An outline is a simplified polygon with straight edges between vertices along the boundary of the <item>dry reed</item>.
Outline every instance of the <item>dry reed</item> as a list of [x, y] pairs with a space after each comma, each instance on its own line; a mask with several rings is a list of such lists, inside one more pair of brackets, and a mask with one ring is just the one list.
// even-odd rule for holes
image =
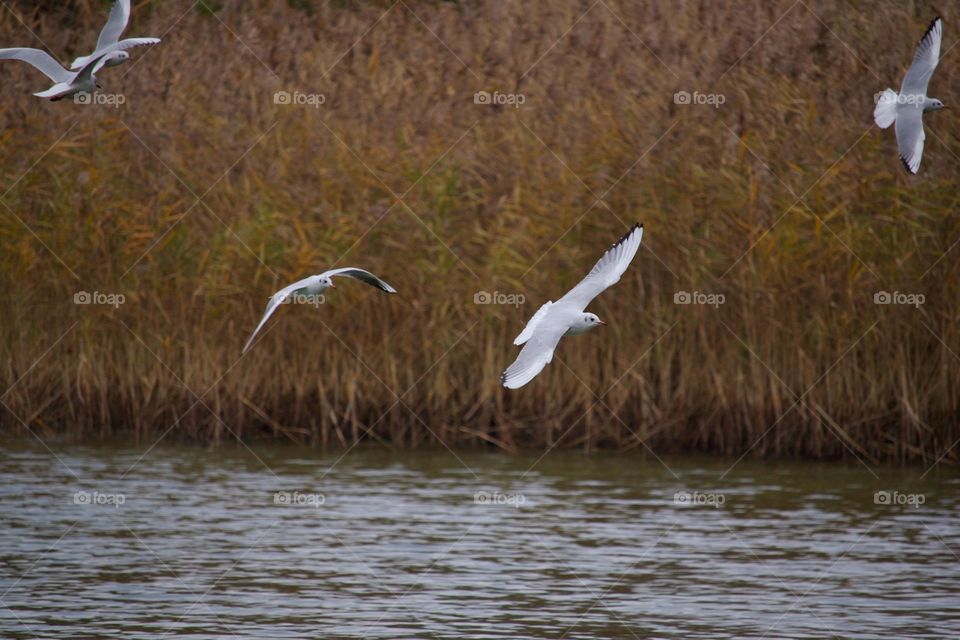
[[[125, 95], [122, 108], [44, 103], [31, 96], [46, 80], [20, 63], [3, 62], [0, 260], [6, 315], [0, 334], [3, 430], [26, 434], [107, 437], [115, 433], [205, 439], [276, 437], [334, 447], [366, 439], [399, 446], [600, 447], [876, 460], [956, 459], [960, 381], [957, 281], [957, 125], [948, 112], [927, 117], [927, 148], [920, 176], [908, 178], [898, 165], [892, 133], [871, 127], [872, 94], [898, 82], [934, 9], [926, 2], [867, 5], [850, 1], [636, 2], [283, 2], [136, 2], [130, 34], [163, 36], [163, 44], [100, 76], [105, 92]], [[512, 393], [498, 387], [498, 374], [516, 354], [511, 342], [531, 313], [583, 276], [605, 246], [636, 220], [646, 223], [644, 248], [619, 285], [590, 307], [612, 326], [562, 344], [552, 365], [528, 387]], [[6, 46], [47, 46], [64, 61], [92, 46], [107, 4], [14, 2], [0, 12], [0, 32]], [[240, 350], [270, 291], [334, 264], [363, 266], [389, 279], [402, 294], [389, 298], [358, 283], [340, 286], [321, 309], [285, 307], [253, 350], [241, 359]], [[932, 81], [931, 92], [951, 104], [955, 75], [949, 53]], [[479, 90], [524, 95], [520, 108], [473, 104]], [[124, 294], [121, 307], [73, 304], [77, 291]], [[274, 104], [277, 91], [324, 95], [320, 108]], [[526, 295], [521, 307], [473, 304], [479, 291]], [[924, 294], [920, 307], [873, 304], [879, 291]], [[679, 291], [723, 294], [720, 307], [674, 304]], [[724, 95], [721, 106], [674, 104], [677, 91]], [[945, 52], [957, 37], [947, 14]]]

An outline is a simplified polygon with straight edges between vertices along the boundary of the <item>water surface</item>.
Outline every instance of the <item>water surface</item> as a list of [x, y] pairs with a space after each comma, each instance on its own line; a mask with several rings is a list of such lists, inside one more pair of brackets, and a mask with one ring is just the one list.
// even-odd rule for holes
[[0, 447], [0, 637], [19, 638], [718, 638], [741, 637], [796, 638], [956, 637], [960, 632], [960, 475], [954, 469], [896, 468], [838, 464], [762, 463], [730, 460], [552, 452], [544, 457], [440, 450], [403, 452], [366, 448], [329, 452], [289, 447], [205, 449], [195, 446], [130, 447], [7, 444]]

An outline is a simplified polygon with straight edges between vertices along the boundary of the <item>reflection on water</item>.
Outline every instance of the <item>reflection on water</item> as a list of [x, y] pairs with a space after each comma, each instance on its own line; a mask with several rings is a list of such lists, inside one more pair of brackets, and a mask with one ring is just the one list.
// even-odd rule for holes
[[955, 470], [896, 469], [875, 468], [879, 481], [864, 466], [740, 462], [724, 477], [733, 461], [552, 453], [544, 458], [441, 451], [389, 452], [358, 448], [346, 454], [280, 447], [216, 450], [185, 447], [128, 448], [53, 446], [54, 451], [8, 443], [0, 451], [0, 636], [13, 638], [170, 637], [307, 638], [795, 638], [950, 637], [960, 631], [960, 477]]

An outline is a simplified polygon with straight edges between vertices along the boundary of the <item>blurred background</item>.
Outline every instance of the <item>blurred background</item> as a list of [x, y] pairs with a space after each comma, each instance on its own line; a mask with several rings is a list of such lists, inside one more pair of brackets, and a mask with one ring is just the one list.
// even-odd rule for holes
[[[645, 2], [219, 1], [135, 2], [127, 36], [159, 36], [162, 45], [132, 51], [131, 62], [100, 72], [101, 95], [89, 104], [43, 102], [30, 94], [48, 87], [47, 78], [20, 62], [0, 63], [0, 275], [5, 314], [0, 327], [0, 427], [9, 434], [101, 439], [115, 434], [209, 441], [276, 439], [334, 447], [367, 440], [406, 448], [435, 443], [494, 448], [608, 448], [877, 460], [955, 460], [960, 396], [958, 310], [957, 122], [950, 111], [929, 115], [921, 174], [909, 177], [899, 164], [893, 133], [873, 126], [874, 93], [898, 87], [924, 29], [938, 11], [929, 2]], [[646, 225], [642, 249], [620, 283], [589, 307], [611, 326], [560, 345], [553, 363], [527, 387], [511, 393], [499, 387], [499, 374], [516, 356], [512, 341], [541, 303], [559, 298], [635, 221]], [[45, 48], [64, 63], [92, 49], [110, 2], [8, 2], [0, 14], [2, 45]], [[248, 355], [239, 353], [275, 289], [333, 266], [362, 266], [387, 279], [401, 294], [389, 297], [358, 282], [343, 282], [320, 307], [286, 305]], [[942, 61], [929, 94], [957, 104], [953, 16], [946, 15]]]

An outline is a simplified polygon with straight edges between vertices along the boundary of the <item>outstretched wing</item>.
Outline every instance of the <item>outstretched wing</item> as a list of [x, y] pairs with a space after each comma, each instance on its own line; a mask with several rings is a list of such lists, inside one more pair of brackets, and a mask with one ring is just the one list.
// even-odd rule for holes
[[900, 159], [907, 171], [914, 175], [919, 171], [924, 145], [925, 135], [922, 119], [922, 110], [918, 108], [903, 109], [898, 115], [895, 124], [895, 130]]
[[552, 361], [554, 351], [561, 338], [567, 330], [567, 326], [560, 323], [552, 323], [548, 320], [541, 322], [528, 340], [516, 359], [501, 375], [501, 382], [505, 388], [514, 389], [522, 387], [542, 371], [544, 367]]
[[271, 316], [284, 301], [296, 292], [309, 284], [313, 276], [298, 281], [284, 288], [272, 295], [266, 307], [263, 317], [250, 337], [244, 347], [242, 353], [245, 353], [249, 349], [258, 333]]
[[127, 38], [106, 47], [102, 49], [98, 47], [97, 51], [92, 55], [99, 55], [102, 53], [108, 53], [115, 50], [125, 50], [142, 46], [155, 45], [161, 42], [161, 38], [151, 37], [136, 37], [134, 38]]
[[98, 51], [118, 42], [128, 23], [131, 12], [130, 0], [116, 0], [111, 8], [107, 22], [101, 31], [97, 42], [96, 49]]
[[558, 300], [556, 304], [568, 304], [582, 311], [595, 297], [618, 281], [638, 251], [642, 238], [643, 228], [642, 224], [636, 224], [631, 230], [617, 241], [611, 248], [606, 251], [587, 276], [564, 296]]
[[933, 20], [919, 43], [913, 62], [906, 74], [901, 89], [901, 95], [926, 95], [928, 83], [939, 61], [942, 36], [942, 19], [938, 16]]
[[43, 73], [52, 81], [56, 83], [69, 82], [75, 75], [60, 65], [54, 58], [44, 51], [32, 48], [6, 48], [0, 50], [0, 59], [11, 59], [26, 62]]
[[537, 326], [543, 319], [554, 302], [548, 301], [537, 311], [514, 341], [513, 345], [522, 345], [532, 337]]
[[359, 280], [388, 293], [397, 293], [395, 289], [388, 283], [371, 273], [363, 269], [350, 267], [346, 267], [327, 271], [319, 275], [328, 277], [341, 276], [347, 276]]

